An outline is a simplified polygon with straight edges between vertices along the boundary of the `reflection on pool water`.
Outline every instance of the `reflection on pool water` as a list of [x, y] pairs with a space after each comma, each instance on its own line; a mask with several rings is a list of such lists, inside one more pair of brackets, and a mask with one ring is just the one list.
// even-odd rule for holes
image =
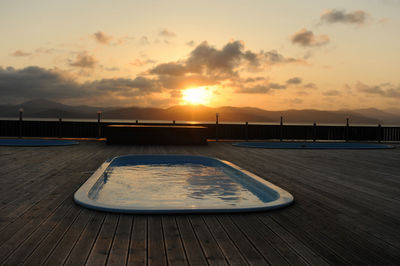
[[105, 172], [102, 179], [98, 181], [99, 186], [94, 186], [89, 192], [89, 198], [99, 202], [105, 203], [112, 202], [119, 205], [124, 206], [140, 205], [144, 207], [148, 207], [156, 205], [175, 207], [181, 205], [183, 201], [187, 206], [210, 207], [222, 207], [228, 205], [244, 204], [250, 206], [264, 201], [252, 193], [244, 186], [236, 181], [230, 176], [224, 172], [222, 168], [196, 164], [170, 164], [168, 165], [141, 165], [114, 167], [108, 168]]

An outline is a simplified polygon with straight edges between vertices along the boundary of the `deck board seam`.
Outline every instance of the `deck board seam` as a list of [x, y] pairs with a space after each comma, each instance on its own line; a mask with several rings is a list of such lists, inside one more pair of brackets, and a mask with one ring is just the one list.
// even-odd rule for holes
[[[55, 209], [53, 213], [48, 216], [42, 223], [35, 228], [31, 234], [27, 235], [21, 243], [16, 247], [14, 249], [3, 261], [0, 261], [0, 264], [5, 261], [13, 255], [18, 249], [21, 246], [27, 241], [28, 241], [31, 236], [40, 229], [40, 226], [49, 220], [54, 213], [58, 210], [58, 209], [59, 208]], [[36, 244], [35, 248], [25, 257], [27, 258], [34, 252], [47, 237], [54, 229], [57, 225], [57, 223], [55, 223], [46, 233], [40, 240], [41, 241], [34, 243]], [[62, 218], [65, 217], [66, 213], [73, 207], [71, 206], [65, 210], [65, 211], [62, 217]], [[58, 207], [61, 208], [61, 206]]]
[[135, 216], [132, 217], [132, 218], [130, 230], [128, 245], [127, 256], [126, 255], [125, 265], [128, 265], [128, 263], [130, 255], [130, 250], [132, 238], [134, 226], [135, 218]]
[[94, 217], [94, 213], [89, 213], [90, 217], [85, 224], [85, 225], [77, 237], [65, 258], [64, 257], [64, 262], [63, 260], [62, 265], [65, 265], [68, 260], [69, 257], [73, 250], [77, 244], [78, 242], [85, 230], [88, 226], [90, 224], [90, 220]]
[[106, 217], [106, 215], [104, 215], [100, 226], [99, 227], [99, 228], [90, 249], [86, 257], [85, 262], [84, 264], [87, 265], [88, 260], [96, 242], [100, 234], [101, 230], [103, 227]]
[[[230, 235], [227, 231], [225, 227], [218, 217], [216, 217], [217, 222], [218, 222], [223, 230], [226, 234], [228, 238], [229, 238], [231, 242], [236, 248], [241, 255], [244, 260], [249, 264], [247, 265], [251, 265], [250, 261], [249, 261], [237, 245]], [[260, 255], [261, 257], [262, 255], [258, 252]]]
[[208, 256], [206, 254], [203, 246], [197, 235], [196, 230], [195, 230], [190, 218], [186, 217], [187, 220], [190, 225], [190, 227], [197, 241], [199, 246], [201, 249], [203, 255], [208, 265], [210, 265], [210, 262]]
[[120, 223], [120, 219], [121, 215], [118, 215], [117, 222], [113, 232], [113, 236], [110, 244], [109, 247], [107, 254], [107, 256], [105, 262], [106, 266], [108, 263], [108, 261], [110, 256], [110, 252], [114, 243], [115, 238], [117, 230], [118, 227]]
[[68, 225], [67, 229], [63, 232], [62, 236], [58, 239], [57, 243], [53, 246], [52, 250], [50, 251], [46, 257], [42, 262], [42, 265], [45, 264], [48, 259], [52, 254], [62, 240], [65, 235], [73, 224], [78, 218], [81, 215], [82, 211], [80, 210], [78, 210], [78, 212], [71, 223]]
[[237, 223], [235, 223], [233, 218], [230, 215], [229, 218], [230, 220], [248, 241], [253, 247], [264, 259], [269, 265], [272, 265], [271, 261], [260, 251], [254, 243], [240, 227], [240, 226], [237, 225]]
[[189, 266], [189, 263], [187, 251], [183, 240], [181, 231], [176, 220], [176, 217], [174, 217], [174, 221], [178, 232], [179, 234], [179, 238], [181, 242], [182, 247], [185, 257], [187, 263]]
[[[227, 258], [225, 253], [223, 249], [217, 240], [214, 235], [211, 231], [209, 226], [206, 221], [203, 214], [202, 216], [201, 214], [201, 217], [207, 229], [210, 233], [211, 236], [214, 240], [216, 244], [221, 251], [221, 252], [224, 256], [225, 260], [226, 261], [228, 265], [230, 265], [229, 260]], [[243, 257], [241, 252], [240, 252], [238, 248], [237, 250], [244, 261], [246, 261]], [[234, 245], [235, 247], [237, 246], [235, 245]]]

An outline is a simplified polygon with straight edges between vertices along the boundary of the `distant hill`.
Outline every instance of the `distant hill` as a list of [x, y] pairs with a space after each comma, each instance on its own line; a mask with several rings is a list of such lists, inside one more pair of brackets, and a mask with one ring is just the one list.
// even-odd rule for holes
[[399, 116], [400, 116], [400, 108], [391, 108], [383, 110], [388, 113], [393, 114]]
[[39, 118], [57, 118], [61, 116], [64, 118], [90, 118], [95, 119], [98, 110], [102, 110], [102, 119], [109, 119], [148, 120], [165, 120], [210, 122], [215, 120], [216, 113], [219, 113], [219, 120], [222, 122], [249, 122], [278, 123], [282, 114], [285, 123], [306, 123], [310, 124], [315, 122], [319, 124], [344, 124], [348, 115], [351, 124], [395, 124], [400, 125], [400, 113], [379, 110], [375, 108], [351, 110], [325, 111], [309, 109], [310, 110], [295, 110], [269, 111], [258, 108], [250, 107], [236, 107], [226, 106], [222, 107], [190, 106], [175, 106], [167, 108], [153, 108], [131, 107], [120, 108], [114, 107], [103, 108], [88, 106], [73, 106], [61, 104], [56, 102], [42, 99], [38, 99], [15, 105], [0, 106], [0, 117], [18, 117], [18, 108], [24, 108], [24, 117]]
[[86, 106], [71, 106], [44, 99], [37, 99], [29, 101], [17, 105], [13, 105], [0, 106], [0, 117], [14, 117], [18, 116], [18, 110], [23, 107], [24, 111], [24, 117], [45, 118], [56, 118], [60, 117], [60, 115], [64, 118], [96, 118], [96, 114], [98, 110], [110, 110], [114, 108], [105, 108]]
[[385, 121], [385, 124], [389, 124], [400, 125], [400, 108], [398, 112], [394, 111], [397, 109], [393, 109], [393, 113], [389, 111], [384, 111], [374, 108], [370, 108], [366, 109], [358, 109], [350, 111], [352, 115], [353, 114], [360, 114], [367, 117], [373, 118], [379, 120]]

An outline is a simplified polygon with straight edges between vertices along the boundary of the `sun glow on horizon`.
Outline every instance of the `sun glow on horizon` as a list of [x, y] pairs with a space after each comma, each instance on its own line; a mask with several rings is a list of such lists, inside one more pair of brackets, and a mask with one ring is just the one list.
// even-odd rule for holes
[[212, 96], [213, 92], [210, 88], [206, 87], [195, 87], [193, 88], [189, 88], [182, 91], [182, 104], [201, 105], [206, 105], [210, 103]]

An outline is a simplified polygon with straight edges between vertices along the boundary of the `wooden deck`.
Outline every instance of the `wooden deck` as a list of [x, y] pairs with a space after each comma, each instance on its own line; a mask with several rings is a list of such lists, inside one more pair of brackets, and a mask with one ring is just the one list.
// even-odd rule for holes
[[[80, 145], [65, 147], [0, 147], [0, 264], [55, 265], [61, 264], [74, 265], [89, 264], [93, 265], [112, 264], [196, 265], [217, 264], [243, 265], [250, 264], [295, 265], [308, 264], [317, 265], [336, 264], [379, 265], [400, 264], [400, 148], [389, 150], [273, 150], [231, 147], [230, 143], [211, 143], [207, 146], [108, 146], [101, 142], [82, 141]], [[80, 186], [105, 159], [124, 154], [193, 154], [212, 156], [230, 161], [293, 193], [296, 202], [290, 207], [270, 212], [242, 214], [207, 215], [122, 215], [92, 211], [73, 204], [73, 194]]]

